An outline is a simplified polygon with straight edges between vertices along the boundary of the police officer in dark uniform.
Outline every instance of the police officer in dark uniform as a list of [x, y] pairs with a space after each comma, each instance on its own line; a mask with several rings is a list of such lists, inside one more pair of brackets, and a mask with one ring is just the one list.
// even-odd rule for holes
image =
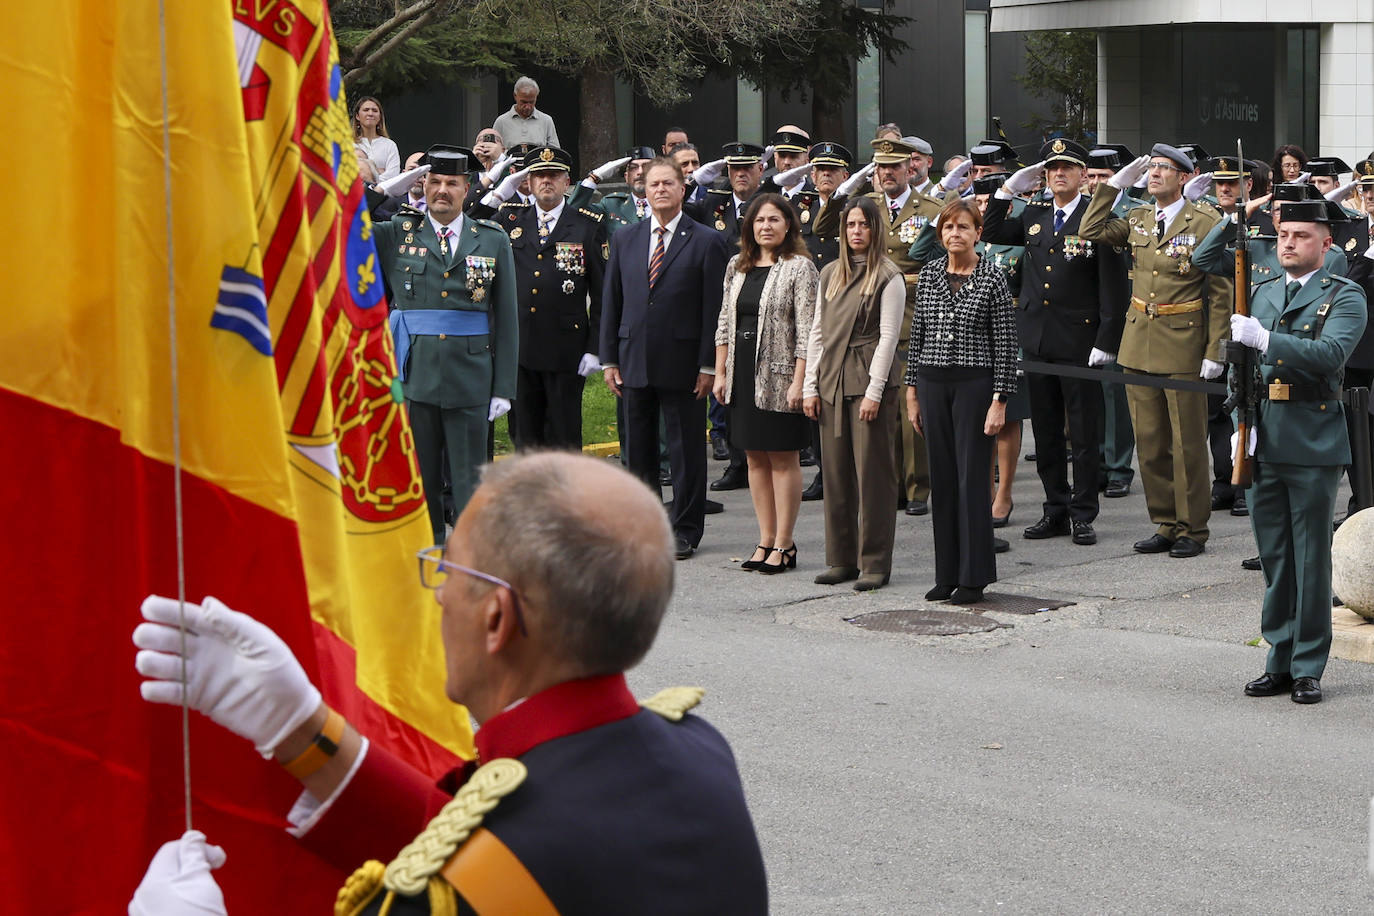
[[435, 543], [443, 543], [445, 529], [441, 465], [446, 448], [453, 500], [460, 513], [477, 483], [478, 470], [488, 454], [489, 422], [508, 411], [515, 395], [518, 342], [514, 265], [510, 243], [504, 231], [492, 221], [463, 216], [461, 208], [469, 189], [469, 152], [459, 147], [435, 145], [425, 154], [432, 171], [425, 177], [426, 213], [404, 206], [388, 221], [378, 221], [374, 227], [378, 255], [394, 294], [391, 326]]
[[575, 207], [564, 197], [570, 182], [571, 156], [561, 149], [546, 146], [533, 149], [525, 158], [534, 205], [503, 202], [494, 211], [495, 191], [470, 211], [474, 215], [493, 214], [510, 238], [518, 283], [520, 340], [516, 398], [512, 413], [516, 444], [521, 448], [556, 447], [580, 450], [582, 443], [582, 399], [585, 376], [601, 368], [594, 352], [598, 342], [603, 273], [607, 248], [605, 217], [592, 209]]
[[[1077, 232], [1089, 200], [1079, 193], [1089, 152], [1073, 140], [1055, 139], [1040, 149], [1041, 162], [1018, 171], [989, 199], [982, 234], [985, 243], [1026, 246], [1020, 263], [1024, 275], [1018, 300], [1017, 325], [1022, 350], [1031, 360], [1083, 367], [1113, 362], [1119, 346], [1128, 291], [1124, 253], [1080, 238]], [[1046, 494], [1042, 518], [1023, 532], [1029, 540], [1071, 535], [1074, 544], [1096, 544], [1093, 526], [1098, 510], [1099, 418], [1103, 409], [1099, 382], [1039, 373], [1027, 373], [1032, 426], [1037, 444], [1037, 469]], [[1032, 190], [1043, 168], [1052, 199], [1028, 204], [1019, 219], [1008, 216], [1015, 195]], [[1069, 462], [1062, 433], [1066, 414], [1072, 443], [1073, 486], [1069, 488]]]
[[818, 232], [817, 222], [820, 211], [827, 206], [841, 183], [849, 177], [853, 162], [853, 154], [843, 145], [830, 141], [815, 144], [810, 150], [811, 180], [814, 196], [809, 195], [804, 206], [799, 205], [803, 236], [818, 268], [822, 269], [838, 257], [840, 248], [838, 231], [827, 233]]

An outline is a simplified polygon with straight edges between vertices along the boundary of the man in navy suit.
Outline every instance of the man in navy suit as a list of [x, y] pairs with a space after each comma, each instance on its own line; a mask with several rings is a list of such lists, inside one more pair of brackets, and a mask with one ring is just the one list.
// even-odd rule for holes
[[628, 469], [659, 493], [658, 417], [661, 410], [667, 431], [674, 498], [670, 515], [678, 560], [692, 556], [703, 534], [706, 497], [705, 398], [712, 386], [715, 360], [714, 334], [721, 303], [726, 247], [719, 234], [682, 214], [685, 178], [674, 160], [659, 156], [646, 167], [646, 192], [652, 216], [618, 232], [613, 236], [603, 295], [600, 354], [608, 387], [626, 403]]

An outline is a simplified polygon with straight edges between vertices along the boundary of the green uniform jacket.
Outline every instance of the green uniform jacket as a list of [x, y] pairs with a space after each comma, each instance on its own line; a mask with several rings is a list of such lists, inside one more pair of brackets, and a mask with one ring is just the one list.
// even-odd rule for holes
[[440, 241], [427, 215], [405, 206], [388, 221], [374, 223], [376, 245], [393, 294], [394, 309], [449, 309], [486, 312], [490, 333], [472, 336], [413, 335], [409, 359], [409, 374], [403, 388], [408, 399], [448, 409], [486, 406], [494, 396], [511, 400], [516, 397], [516, 371], [519, 342], [513, 254], [506, 233], [493, 222], [465, 216], [452, 263], [447, 265], [440, 254]]
[[[1211, 274], [1234, 277], [1235, 224], [1225, 220], [1211, 230], [1193, 251], [1192, 260], [1195, 266]], [[1277, 239], [1249, 236], [1246, 247], [1249, 253], [1251, 288], [1285, 274], [1277, 256]], [[1324, 269], [1336, 276], [1344, 276], [1348, 268], [1348, 261], [1339, 249], [1333, 245], [1325, 256]]]
[[1220, 219], [1186, 201], [1160, 240], [1156, 238], [1153, 205], [1131, 209], [1125, 218], [1112, 216], [1112, 206], [1119, 191], [1104, 182], [1099, 184], [1082, 218], [1078, 235], [1093, 242], [1128, 248], [1131, 255], [1132, 297], [1148, 305], [1182, 304], [1201, 299], [1203, 309], [1186, 313], [1150, 315], [1128, 304], [1118, 363], [1124, 367], [1154, 374], [1196, 374], [1204, 358], [1220, 362], [1219, 342], [1229, 336], [1229, 317], [1233, 309], [1233, 285], [1230, 278], [1208, 274], [1192, 265], [1192, 251]]
[[603, 214], [605, 218], [605, 226], [608, 240], [619, 229], [640, 221], [630, 192], [615, 192], [605, 195], [598, 201], [593, 201], [594, 191], [579, 182], [574, 185], [567, 203], [575, 209], [584, 209]]
[[[1331, 397], [1324, 400], [1261, 400], [1259, 410], [1256, 458], [1261, 461], [1312, 466], [1344, 466], [1352, 460], [1341, 401], [1336, 394], [1342, 382], [1344, 365], [1362, 336], [1367, 320], [1366, 298], [1360, 285], [1322, 269], [1312, 276], [1290, 304], [1285, 305], [1285, 277], [1260, 285], [1254, 296], [1251, 313], [1270, 333], [1268, 348], [1260, 357], [1263, 385], [1280, 382], [1307, 388], [1320, 385]], [[1329, 302], [1329, 311], [1316, 338], [1318, 310]]]

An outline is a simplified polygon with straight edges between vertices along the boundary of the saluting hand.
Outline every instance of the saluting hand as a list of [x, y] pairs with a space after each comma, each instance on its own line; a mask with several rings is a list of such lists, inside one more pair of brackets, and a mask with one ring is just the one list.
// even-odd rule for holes
[[1003, 189], [1015, 195], [1022, 195], [1034, 191], [1046, 163], [1042, 161], [1022, 168], [1015, 172], [1004, 182]]

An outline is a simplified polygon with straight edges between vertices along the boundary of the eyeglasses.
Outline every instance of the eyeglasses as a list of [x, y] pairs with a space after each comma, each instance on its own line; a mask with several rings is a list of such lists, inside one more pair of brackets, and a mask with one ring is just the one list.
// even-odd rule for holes
[[1152, 161], [1148, 163], [1148, 170], [1160, 172], [1170, 170], [1183, 171], [1175, 163], [1168, 161]]
[[417, 551], [420, 579], [424, 587], [434, 590], [440, 589], [447, 578], [447, 572], [451, 570], [469, 575], [509, 591], [514, 605], [517, 622], [522, 636], [528, 637], [528, 632], [525, 624], [521, 602], [518, 593], [511, 584], [500, 578], [443, 559], [443, 547], [438, 545]]

